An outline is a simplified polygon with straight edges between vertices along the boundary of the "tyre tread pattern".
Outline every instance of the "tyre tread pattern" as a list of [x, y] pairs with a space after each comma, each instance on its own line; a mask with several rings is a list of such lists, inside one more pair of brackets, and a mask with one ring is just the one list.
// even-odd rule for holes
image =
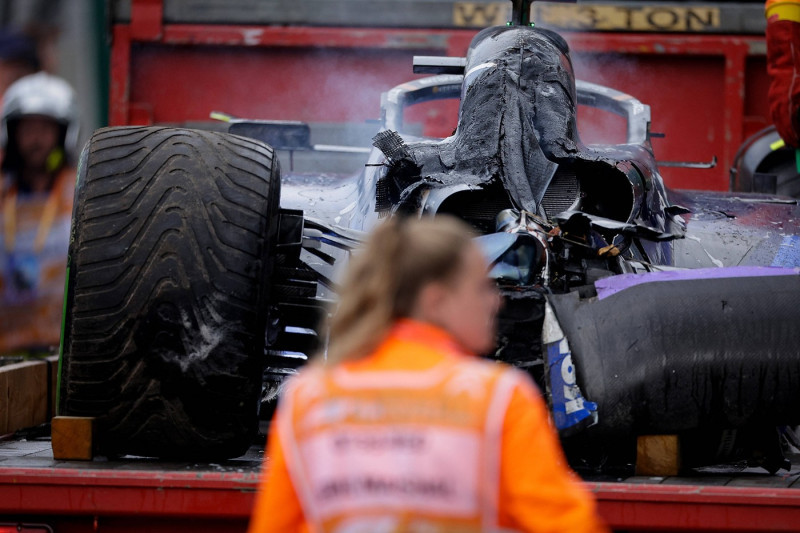
[[97, 130], [83, 153], [74, 209], [63, 355], [60, 407], [62, 414], [98, 417], [106, 454], [135, 454], [168, 457], [221, 457], [242, 454], [250, 443], [248, 435], [255, 430], [263, 356], [272, 245], [276, 237], [279, 193], [278, 165], [271, 148], [257, 141], [232, 135], [175, 128], [149, 127], [122, 127]]

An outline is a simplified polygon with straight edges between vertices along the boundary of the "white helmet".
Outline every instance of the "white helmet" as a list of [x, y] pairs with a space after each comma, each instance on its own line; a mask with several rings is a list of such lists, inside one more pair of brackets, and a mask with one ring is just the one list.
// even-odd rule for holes
[[78, 139], [78, 114], [75, 94], [71, 86], [63, 79], [44, 72], [39, 72], [21, 78], [11, 84], [3, 95], [2, 115], [0, 117], [0, 147], [5, 149], [8, 145], [9, 123], [24, 116], [31, 115], [37, 115], [51, 118], [62, 125], [65, 129], [64, 149], [70, 154], [76, 154]]

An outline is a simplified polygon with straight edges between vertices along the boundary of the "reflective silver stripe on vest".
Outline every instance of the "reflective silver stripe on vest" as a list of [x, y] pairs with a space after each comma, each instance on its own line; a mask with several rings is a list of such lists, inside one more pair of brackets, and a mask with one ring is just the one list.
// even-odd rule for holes
[[337, 386], [346, 389], [371, 389], [394, 388], [424, 389], [441, 383], [453, 366], [447, 362], [443, 362], [425, 371], [361, 371], [353, 372], [341, 367], [336, 368], [330, 373]]
[[278, 428], [280, 432], [280, 442], [283, 450], [288, 471], [303, 510], [304, 516], [312, 532], [322, 532], [321, 522], [316, 512], [310, 488], [304, 470], [304, 464], [298, 449], [293, 427], [294, 396], [300, 383], [314, 379], [321, 382], [319, 369], [307, 369], [305, 375], [301, 374], [290, 379], [289, 383], [281, 400], [280, 413], [278, 420]]
[[502, 448], [502, 434], [506, 412], [514, 390], [519, 382], [518, 370], [509, 367], [499, 379], [494, 389], [487, 415], [484, 433], [486, 456], [484, 467], [484, 478], [488, 486], [487, 495], [483, 508], [483, 531], [493, 531], [498, 529], [500, 475]]

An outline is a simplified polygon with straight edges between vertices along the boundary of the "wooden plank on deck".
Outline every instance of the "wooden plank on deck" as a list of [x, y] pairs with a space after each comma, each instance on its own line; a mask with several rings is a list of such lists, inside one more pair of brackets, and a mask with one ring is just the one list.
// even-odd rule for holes
[[11, 433], [20, 429], [39, 425], [48, 421], [48, 391], [50, 384], [48, 377], [48, 368], [49, 362], [39, 360], [18, 363], [0, 367], [0, 434]]

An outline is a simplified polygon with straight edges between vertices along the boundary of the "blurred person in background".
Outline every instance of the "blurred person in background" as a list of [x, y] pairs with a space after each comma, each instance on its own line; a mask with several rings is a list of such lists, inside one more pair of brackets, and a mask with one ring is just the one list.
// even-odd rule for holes
[[19, 79], [11, 85], [3, 96], [2, 114], [0, 118], [0, 144], [3, 150], [0, 187], [0, 338], [0, 355], [8, 355], [53, 352], [59, 343], [67, 253], [76, 173], [73, 162], [78, 135], [78, 118], [74, 92], [67, 82], [43, 71]]
[[487, 264], [466, 225], [451, 217], [417, 220], [392, 219], [380, 226], [354, 255], [341, 285], [339, 306], [330, 324], [330, 341], [326, 359], [319, 357], [288, 381], [269, 434], [267, 461], [250, 526], [249, 533], [302, 531], [383, 532], [519, 531], [576, 532], [606, 531], [596, 513], [594, 500], [568, 467], [543, 400], [531, 379], [522, 371], [475, 356], [493, 350], [500, 297], [494, 281], [487, 276]]
[[38, 72], [41, 68], [35, 41], [28, 36], [14, 29], [0, 29], [0, 95], [2, 95], [13, 82], [24, 76]]
[[767, 69], [770, 80], [768, 96], [771, 117], [778, 133], [786, 144], [794, 148], [800, 148], [800, 0], [768, 0], [765, 5], [765, 13], [767, 20], [766, 34], [767, 50]]

